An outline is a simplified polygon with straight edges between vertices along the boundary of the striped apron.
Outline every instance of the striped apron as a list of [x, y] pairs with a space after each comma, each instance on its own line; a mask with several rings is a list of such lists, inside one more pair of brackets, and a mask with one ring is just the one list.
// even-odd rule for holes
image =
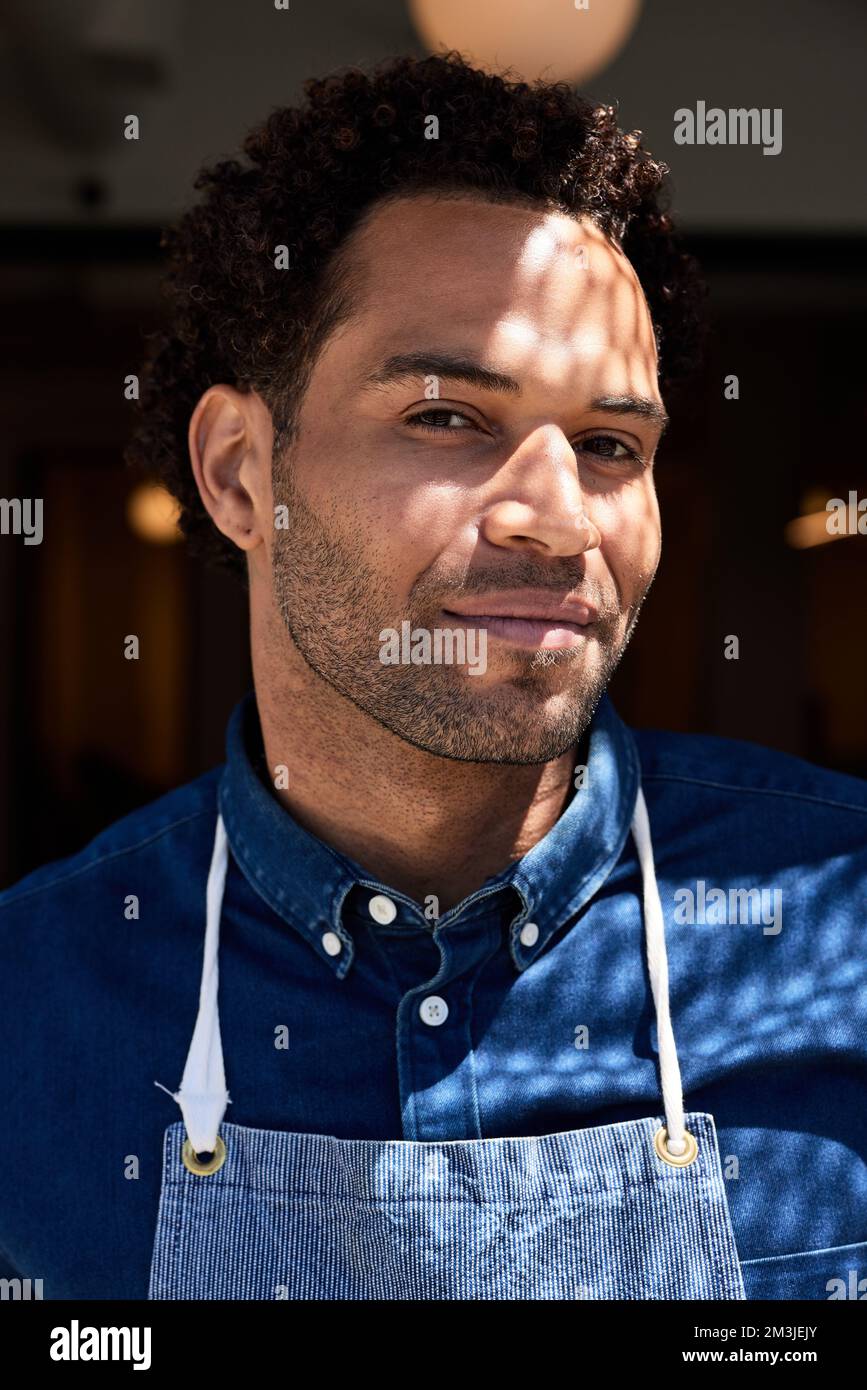
[[744, 1285], [730, 1218], [714, 1121], [710, 1113], [684, 1112], [680, 1072], [670, 1017], [664, 921], [656, 881], [646, 803], [639, 787], [632, 827], [641, 866], [648, 970], [656, 1013], [663, 1115], [537, 1136], [446, 1141], [352, 1140], [325, 1135], [254, 1129], [222, 1121], [228, 1103], [217, 1004], [219, 926], [228, 850], [223, 818], [219, 817], [207, 889], [207, 911], [199, 1010], [180, 1088], [173, 1094], [184, 1118], [165, 1129], [161, 1193], [150, 1275], [150, 1300], [214, 1299], [273, 1300], [745, 1299]]

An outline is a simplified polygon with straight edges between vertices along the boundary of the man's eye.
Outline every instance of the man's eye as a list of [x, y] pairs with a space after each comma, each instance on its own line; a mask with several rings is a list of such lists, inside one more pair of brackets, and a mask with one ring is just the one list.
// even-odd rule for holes
[[[585, 438], [579, 441], [577, 447], [587, 448], [587, 451], [601, 458], [613, 461], [621, 461], [625, 459], [640, 461], [640, 454], [622, 441], [612, 436], [603, 434]], [[613, 451], [618, 448], [624, 452], [618, 454]]]
[[[456, 432], [451, 422], [458, 421], [463, 422], [462, 426], [475, 424], [468, 417], [458, 412], [443, 408], [438, 409], [431, 409], [416, 413], [406, 418], [406, 423], [431, 432]], [[439, 417], [442, 422], [437, 424], [431, 422], [431, 417]]]

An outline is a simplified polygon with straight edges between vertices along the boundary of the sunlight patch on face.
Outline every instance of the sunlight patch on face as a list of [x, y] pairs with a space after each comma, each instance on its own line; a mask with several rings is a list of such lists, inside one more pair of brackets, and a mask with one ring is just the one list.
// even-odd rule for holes
[[514, 364], [532, 359], [534, 370], [553, 386], [568, 382], [574, 374], [576, 363], [591, 363], [610, 350], [610, 341], [604, 327], [588, 326], [570, 336], [568, 340], [552, 338], [544, 335], [526, 318], [514, 314], [498, 321], [485, 344], [494, 360], [506, 360]]
[[558, 234], [555, 226], [544, 224], [535, 228], [527, 236], [518, 262], [519, 268], [538, 271], [547, 269], [560, 254], [571, 249]]

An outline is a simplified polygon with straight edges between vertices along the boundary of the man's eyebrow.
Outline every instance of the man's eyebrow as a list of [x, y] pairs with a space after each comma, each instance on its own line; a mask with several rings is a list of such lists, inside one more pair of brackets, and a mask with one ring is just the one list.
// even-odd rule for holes
[[670, 417], [664, 408], [653, 398], [628, 394], [621, 396], [600, 396], [591, 401], [588, 408], [592, 411], [612, 414], [637, 416], [659, 424], [664, 432], [670, 423]]
[[[521, 386], [517, 380], [503, 373], [484, 366], [467, 357], [431, 352], [415, 352], [392, 355], [362, 381], [362, 387], [386, 386], [407, 378], [433, 376], [462, 381], [479, 389], [506, 394], [520, 394]], [[664, 408], [654, 399], [639, 395], [601, 395], [589, 403], [588, 410], [604, 413], [635, 416], [652, 421], [665, 430], [671, 421]]]
[[520, 394], [520, 384], [512, 377], [485, 367], [467, 357], [431, 352], [414, 352], [390, 356], [379, 368], [364, 379], [363, 386], [383, 386], [408, 377], [434, 376], [460, 380], [485, 390], [502, 393]]

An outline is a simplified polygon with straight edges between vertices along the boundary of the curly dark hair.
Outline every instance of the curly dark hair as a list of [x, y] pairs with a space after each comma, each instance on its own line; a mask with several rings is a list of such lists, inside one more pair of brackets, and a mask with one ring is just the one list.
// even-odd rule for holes
[[[275, 108], [243, 141], [248, 167], [231, 158], [201, 169], [193, 185], [206, 195], [161, 236], [169, 261], [164, 286], [170, 310], [165, 328], [153, 335], [143, 371], [135, 430], [125, 451], [126, 462], [162, 482], [180, 504], [180, 524], [192, 550], [246, 578], [245, 554], [217, 530], [203, 507], [189, 463], [187, 437], [190, 415], [207, 386], [220, 382], [258, 391], [272, 413], [276, 458], [291, 439], [304, 391], [323, 342], [352, 314], [355, 283], [346, 239], [383, 200], [419, 192], [466, 192], [490, 200], [539, 206], [591, 218], [631, 260], [648, 302], [660, 356], [660, 388], [664, 393], [688, 379], [699, 364], [707, 324], [701, 306], [706, 291], [697, 264], [683, 249], [669, 216], [669, 169], [641, 146], [641, 132], [618, 129], [615, 106], [594, 106], [564, 82], [523, 81], [479, 70], [454, 51], [434, 56], [390, 58], [368, 72], [353, 68], [306, 82], [301, 106]], [[275, 248], [287, 246], [289, 270], [275, 270]], [[438, 139], [425, 138], [428, 117], [438, 117]]]

